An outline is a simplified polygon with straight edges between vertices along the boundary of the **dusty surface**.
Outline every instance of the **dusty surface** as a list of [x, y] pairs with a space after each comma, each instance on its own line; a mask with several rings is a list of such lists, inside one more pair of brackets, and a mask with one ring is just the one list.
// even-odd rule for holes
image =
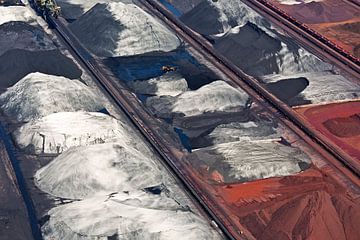
[[332, 41], [358, 58], [360, 58], [360, 32], [359, 28], [360, 20], [360, 9], [344, 1], [334, 0], [327, 0], [319, 2], [314, 2], [295, 4], [280, 4], [278, 0], [271, 0], [274, 4], [298, 20], [306, 24]]
[[331, 140], [352, 156], [359, 160], [360, 160], [360, 101], [353, 101], [355, 102], [336, 103], [324, 105], [303, 107], [294, 109], [305, 116], [311, 124], [315, 125], [315, 128], [325, 135]]
[[310, 23], [310, 27], [311, 27], [331, 40], [336, 44], [340, 46], [344, 49], [351, 53], [358, 58], [360, 58], [360, 17], [358, 17], [347, 21], [335, 23], [311, 24]]
[[359, 216], [360, 216], [359, 198], [356, 199], [346, 194], [346, 190], [331, 179], [316, 169], [310, 169], [303, 173], [297, 175], [280, 178], [275, 178], [242, 184], [237, 184], [221, 186], [217, 187], [217, 192], [226, 203], [234, 218], [256, 239], [357, 239], [360, 237], [356, 227], [360, 224]]

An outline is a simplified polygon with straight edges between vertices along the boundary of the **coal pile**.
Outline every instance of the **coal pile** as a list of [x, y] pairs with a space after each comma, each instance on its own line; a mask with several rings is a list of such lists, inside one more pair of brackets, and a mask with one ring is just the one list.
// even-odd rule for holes
[[180, 41], [176, 35], [169, 30], [162, 24], [149, 14], [134, 4], [126, 4], [118, 2], [114, 2], [106, 4], [97, 4], [77, 20], [70, 25], [71, 30], [75, 33], [81, 42], [92, 52], [96, 55], [102, 57], [114, 57], [136, 55], [152, 52], [168, 52], [177, 49], [180, 45]]
[[73, 60], [64, 55], [56, 48], [51, 40], [42, 29], [23, 22], [8, 22], [0, 26], [0, 63], [0, 79], [3, 79], [0, 83], [0, 88], [5, 88], [11, 86], [31, 72], [39, 72], [51, 75], [64, 76], [71, 79], [80, 78], [82, 73]]

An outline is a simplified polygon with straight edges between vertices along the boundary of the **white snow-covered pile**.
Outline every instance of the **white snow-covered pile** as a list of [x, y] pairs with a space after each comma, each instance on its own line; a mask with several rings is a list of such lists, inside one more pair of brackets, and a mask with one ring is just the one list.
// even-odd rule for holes
[[241, 90], [235, 89], [224, 81], [218, 80], [204, 86], [194, 91], [187, 91], [175, 97], [152, 97], [147, 99], [146, 105], [157, 115], [163, 117], [168, 117], [175, 113], [178, 114], [183, 114], [186, 116], [193, 116], [208, 112], [223, 112], [239, 110], [245, 106], [249, 97], [246, 93]]
[[201, 219], [193, 213], [187, 210], [173, 200], [165, 196], [148, 194], [144, 192], [138, 191], [137, 192], [121, 193], [114, 194], [107, 196], [98, 196], [78, 202], [75, 202], [54, 208], [49, 211], [50, 220], [42, 227], [43, 236], [45, 240], [56, 239], [79, 239], [83, 240], [100, 239], [110, 239], [111, 236], [115, 239], [152, 239], [165, 240], [181, 239], [185, 240], [202, 239], [218, 239], [218, 235]]
[[39, 73], [31, 73], [17, 83], [13, 87], [8, 88], [6, 92], [0, 95], [0, 106], [6, 115], [10, 116], [20, 121], [31, 121], [48, 115], [52, 113], [61, 112], [90, 111], [95, 112], [104, 108], [102, 104], [102, 101], [91, 89], [81, 82], [77, 80], [71, 80], [64, 77], [55, 76]]
[[310, 158], [299, 149], [279, 144], [278, 140], [267, 139], [263, 140], [249, 141], [245, 140], [214, 145], [210, 147], [194, 150], [192, 154], [194, 156], [193, 161], [201, 160], [214, 169], [220, 169], [220, 173], [224, 176], [225, 181], [247, 181], [266, 178], [291, 175], [300, 172], [310, 164]]
[[222, 34], [228, 32], [232, 28], [238, 26], [242, 26], [249, 22], [253, 23], [265, 31], [271, 28], [271, 25], [266, 20], [253, 10], [245, 4], [240, 1], [236, 0], [220, 0], [216, 1], [210, 0], [204, 0], [194, 8], [190, 11], [181, 17], [181, 20], [196, 31], [202, 34], [207, 35], [211, 35]]
[[263, 122], [265, 121], [255, 122], [251, 121], [249, 122], [235, 122], [227, 124], [222, 124], [216, 127], [211, 133], [206, 136], [207, 139], [211, 140], [212, 144], [217, 144], [231, 142], [241, 141], [246, 140], [251, 141], [267, 139], [273, 139], [280, 138], [280, 134], [278, 133], [276, 128], [271, 124]]
[[313, 104], [322, 103], [329, 103], [340, 100], [359, 99], [360, 97], [360, 85], [356, 83], [344, 78], [343, 76], [334, 74], [330, 72], [317, 72], [313, 73], [308, 73], [286, 75], [271, 75], [263, 77], [263, 81], [267, 83], [275, 82], [288, 79], [294, 79], [296, 82], [296, 78], [305, 78], [309, 80], [309, 84], [301, 94], [305, 100], [310, 100]]
[[82, 147], [72, 148], [64, 152], [47, 165], [39, 170], [35, 175], [35, 181], [37, 186], [43, 191], [58, 197], [70, 199], [81, 199], [90, 197], [95, 194], [104, 193], [120, 192], [146, 188], [161, 185], [162, 181], [161, 172], [150, 158], [131, 146], [114, 143], [105, 143]]
[[144, 81], [138, 81], [130, 82], [129, 85], [133, 88], [136, 93], [152, 95], [163, 96], [176, 96], [188, 90], [188, 86], [186, 81], [180, 74], [176, 73], [169, 72], [161, 76]]
[[283, 74], [291, 74], [301, 72], [317, 72], [329, 70], [333, 67], [329, 63], [324, 62], [306, 50], [297, 46], [295, 47], [288, 43], [281, 42], [281, 50], [276, 54], [277, 58], [276, 62], [279, 69], [278, 73]]
[[66, 19], [72, 19], [70, 20], [76, 19], [83, 15], [86, 12], [96, 5], [98, 3], [123, 2], [121, 3], [132, 3], [135, 1], [131, 0], [57, 0], [58, 5], [61, 7], [61, 15]]
[[15, 21], [20, 21], [25, 22], [32, 23], [36, 21], [36, 16], [28, 7], [18, 6], [10, 6], [6, 7], [0, 6], [0, 25], [8, 22]]
[[60, 153], [72, 147], [79, 146], [84, 146], [107, 142], [117, 141], [121, 143], [132, 145], [134, 147], [138, 146], [137, 142], [122, 123], [114, 118], [108, 115], [100, 113], [78, 112], [61, 112], [59, 113], [55, 113], [39, 119], [25, 124], [18, 129], [14, 133], [15, 140], [20, 148], [28, 148], [29, 151], [36, 153]]
[[113, 57], [134, 55], [152, 52], [166, 52], [174, 50], [180, 46], [180, 41], [178, 37], [153, 17], [137, 6], [133, 4], [127, 4], [119, 2], [112, 2], [107, 4], [98, 4], [77, 20], [70, 25], [70, 27], [84, 45], [95, 54], [102, 57]]

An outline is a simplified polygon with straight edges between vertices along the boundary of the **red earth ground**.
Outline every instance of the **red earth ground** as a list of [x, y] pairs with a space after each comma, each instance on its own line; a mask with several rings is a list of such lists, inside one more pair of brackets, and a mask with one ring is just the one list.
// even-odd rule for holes
[[307, 106], [295, 108], [296, 111], [304, 116], [315, 128], [326, 136], [332, 141], [339, 146], [346, 152], [353, 157], [360, 160], [360, 101], [352, 101], [354, 102], [335, 103], [313, 106]]
[[[359, 192], [348, 191], [352, 188], [336, 180], [331, 176], [339, 174], [327, 166], [320, 169], [313, 166], [309, 169], [296, 175], [283, 177], [277, 177], [249, 182], [228, 184], [207, 180], [205, 176], [198, 176], [199, 180], [203, 186], [210, 194], [213, 199], [220, 205], [231, 222], [236, 225], [246, 239], [271, 240], [275, 239], [280, 240], [300, 239], [319, 240], [325, 239], [348, 240], [358, 240], [360, 236], [358, 229], [360, 225], [360, 197]], [[219, 181], [219, 175], [214, 180]]]
[[341, 0], [326, 0], [319, 2], [313, 2], [290, 5], [281, 4], [276, 0], [270, 0], [273, 4], [281, 9], [291, 16], [318, 32], [330, 40], [356, 57], [360, 59], [360, 8]]

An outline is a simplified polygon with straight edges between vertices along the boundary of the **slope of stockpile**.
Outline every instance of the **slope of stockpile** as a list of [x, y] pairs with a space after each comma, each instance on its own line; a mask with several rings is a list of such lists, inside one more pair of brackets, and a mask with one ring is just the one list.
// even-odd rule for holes
[[175, 115], [186, 116], [193, 116], [211, 112], [227, 112], [236, 111], [245, 107], [249, 97], [245, 92], [234, 88], [225, 82], [220, 80], [217, 80], [194, 91], [187, 91], [175, 97], [169, 96], [159, 96], [148, 98], [145, 104], [158, 116], [167, 118]]
[[188, 90], [187, 80], [177, 73], [169, 72], [162, 75], [148, 80], [140, 81], [134, 81], [129, 83], [129, 85], [136, 93], [148, 95], [166, 96], [176, 96]]
[[298, 4], [293, 4], [281, 5], [281, 8], [290, 15], [300, 21], [300, 22], [312, 24], [323, 23], [340, 22], [345, 21], [351, 19], [355, 17], [359, 17], [358, 10], [351, 5], [343, 1], [333, 0], [327, 0], [325, 1], [314, 1], [306, 2]]
[[236, 27], [230, 30], [215, 42], [214, 46], [217, 50], [228, 58], [246, 72], [251, 75], [260, 76], [276, 73], [281, 74], [289, 74], [298, 72], [319, 71], [330, 69], [330, 67], [308, 52], [298, 46], [289, 39], [281, 36], [271, 36], [256, 25], [248, 21], [245, 25]]
[[[320, 71], [326, 69], [330, 69], [328, 65], [323, 63], [317, 58], [300, 47], [290, 39], [279, 34], [276, 31], [266, 20], [253, 10], [240, 1], [233, 0], [229, 1], [219, 1], [215, 2], [208, 0], [201, 3], [188, 13], [183, 16], [182, 20], [193, 29], [204, 35], [215, 38], [214, 46], [219, 52], [223, 54], [248, 73], [256, 76], [277, 73], [287, 73], [311, 71]], [[214, 14], [207, 14], [211, 12]]]
[[24, 22], [8, 22], [0, 26], [0, 77], [2, 80], [0, 84], [0, 88], [5, 88], [14, 84], [29, 73], [38, 72], [59, 76], [63, 76], [71, 79], [80, 78], [82, 72], [72, 60], [61, 53], [56, 47], [52, 41], [44, 31], [39, 27], [30, 25]]
[[74, 202], [69, 204], [52, 209], [49, 213], [50, 218], [48, 222], [42, 227], [44, 239], [79, 239], [88, 240], [97, 238], [112, 239], [157, 239], [161, 240], [180, 239], [218, 239], [217, 235], [205, 222], [190, 211], [175, 201], [163, 195], [159, 195], [149, 194], [142, 191], [132, 191], [124, 193], [122, 192], [111, 194], [107, 196], [98, 196], [78, 202]]
[[215, 128], [207, 135], [203, 137], [201, 141], [205, 144], [209, 146], [210, 145], [214, 145], [223, 143], [227, 143], [239, 141], [254, 141], [268, 139], [279, 139], [280, 135], [277, 131], [276, 127], [273, 123], [265, 122], [267, 121], [253, 120], [255, 121], [241, 122], [234, 122], [226, 124], [220, 124]]
[[36, 17], [27, 7], [19, 6], [11, 6], [3, 7], [5, 6], [0, 6], [0, 25], [1, 25], [8, 22], [15, 21], [19, 21], [31, 23], [35, 23], [36, 21]]
[[121, 2], [124, 3], [132, 3], [135, 1], [131, 0], [58, 0], [56, 1], [61, 8], [61, 13], [62, 17], [71, 21], [78, 19], [80, 17], [86, 12], [99, 3]]
[[168, 4], [169, 3], [182, 13], [185, 13], [189, 11], [201, 2], [203, 0], [167, 0]]
[[358, 231], [360, 211], [358, 194], [353, 192], [349, 194], [349, 190], [335, 182], [331, 177], [324, 175], [315, 169], [310, 169], [302, 173], [292, 176], [283, 177], [264, 180], [243, 184], [235, 184], [221, 188], [217, 194], [221, 195], [230, 206], [235, 217], [254, 239], [324, 239], [357, 240], [359, 237]]
[[139, 145], [130, 134], [123, 123], [106, 114], [98, 113], [76, 112], [61, 112], [59, 113], [55, 113], [31, 122], [25, 124], [16, 131], [15, 130], [14, 135], [16, 142], [20, 148], [26, 148], [33, 153], [60, 153], [72, 147], [79, 146], [84, 146], [107, 142], [117, 141], [135, 146]]
[[80, 17], [86, 12], [96, 5], [98, 3], [108, 3], [112, 1], [110, 0], [57, 0], [58, 5], [61, 7], [61, 15], [66, 19], [72, 20], [76, 19]]
[[196, 31], [202, 34], [207, 36], [226, 33], [232, 28], [245, 25], [248, 21], [252, 23], [267, 31], [272, 26], [268, 22], [255, 12], [240, 1], [235, 0], [217, 1], [208, 0], [204, 0], [194, 8], [190, 11], [182, 16], [181, 19], [184, 23]]
[[190, 160], [192, 165], [200, 170], [205, 177], [220, 182], [232, 183], [233, 182], [247, 182], [265, 178], [269, 178], [279, 176], [286, 176], [298, 173], [310, 167], [311, 161], [308, 155], [282, 137], [283, 133], [283, 127], [270, 119], [254, 118], [255, 114], [250, 121], [238, 121], [225, 124], [220, 124], [204, 136], [192, 141], [195, 147], [190, 155]]
[[[358, 99], [360, 96], [360, 85], [354, 82], [349, 81], [340, 75], [333, 74], [329, 72], [322, 72], [320, 73], [312, 73], [294, 74], [286, 76], [282, 75], [270, 75], [263, 78], [263, 81], [267, 83], [278, 83], [278, 88], [272, 90], [277, 91], [282, 91], [286, 89], [291, 92], [291, 88], [295, 87], [299, 84], [296, 82], [302, 82], [306, 81], [310, 84], [297, 96], [288, 102], [292, 105], [301, 105], [307, 103], [311, 103], [315, 104], [320, 103], [328, 103], [337, 101], [341, 100], [345, 100]], [[281, 82], [287, 82], [286, 87], [280, 85]], [[303, 99], [299, 101], [300, 98]]]
[[273, 177], [291, 175], [302, 171], [308, 167], [310, 163], [309, 157], [299, 149], [282, 144], [280, 139], [270, 139], [264, 136], [263, 139], [253, 140], [240, 139], [240, 140], [223, 143], [217, 143], [211, 146], [194, 150], [191, 154], [191, 158], [192, 164], [199, 166], [204, 165], [209, 169], [215, 170], [221, 177], [216, 180], [223, 182], [241, 182]]
[[46, 34], [42, 29], [36, 26], [31, 25], [25, 22], [17, 21], [12, 21], [0, 25], [0, 45], [1, 43], [0, 55], [2, 55], [6, 52], [13, 49], [20, 49], [30, 51], [47, 51], [56, 49], [53, 42]]
[[152, 160], [151, 156], [147, 156], [132, 146], [114, 142], [116, 143], [107, 143], [81, 147], [76, 148], [72, 148], [55, 158], [52, 162], [41, 169], [36, 173], [35, 178], [36, 185], [43, 191], [58, 197], [70, 199], [81, 199], [90, 197], [95, 194], [104, 193], [104, 195], [114, 192], [120, 192], [162, 185], [163, 181], [161, 173], [159, 169]]
[[44, 117], [52, 113], [61, 112], [90, 111], [96, 112], [104, 108], [101, 103], [102, 101], [91, 89], [81, 82], [77, 80], [71, 80], [64, 77], [55, 76], [38, 73], [31, 73], [11, 87], [4, 93], [0, 95], [0, 106], [4, 113], [20, 122], [29, 121]]
[[347, 1], [330, 0], [315, 2], [306, 2], [299, 4], [289, 4], [285, 5], [274, 0], [273, 3], [293, 17], [306, 24], [311, 28], [318, 32], [345, 50], [357, 57], [360, 58], [360, 32], [359, 28], [360, 24], [360, 20], [359, 9], [346, 2]]
[[24, 3], [20, 0], [1, 0], [0, 2], [0, 6], [24, 6]]
[[164, 25], [140, 8], [133, 4], [126, 4], [118, 2], [113, 2], [106, 4], [98, 4], [69, 26], [84, 45], [95, 54], [101, 57], [113, 57], [135, 55], [150, 52], [166, 52], [174, 50], [180, 46], [180, 41], [177, 36], [167, 29]]

